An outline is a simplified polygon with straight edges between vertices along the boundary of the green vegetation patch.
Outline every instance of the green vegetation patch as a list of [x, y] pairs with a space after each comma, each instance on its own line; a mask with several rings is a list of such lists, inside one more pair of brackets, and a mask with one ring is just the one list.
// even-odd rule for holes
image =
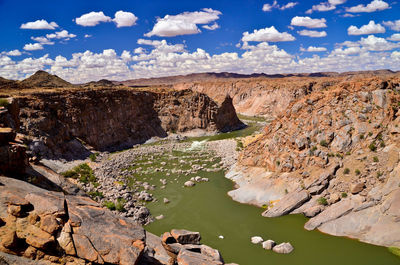
[[390, 252], [395, 255], [399, 257], [400, 257], [400, 248], [394, 247], [388, 247], [389, 252]]
[[327, 205], [328, 205], [327, 199], [325, 197], [321, 197], [317, 200], [318, 204], [326, 206]]
[[75, 167], [71, 170], [61, 173], [64, 177], [77, 179], [81, 182], [86, 184], [88, 183], [92, 183], [97, 188], [98, 184], [95, 176], [94, 175], [93, 170], [85, 163], [82, 164]]
[[7, 107], [9, 104], [9, 102], [7, 98], [0, 98], [0, 107]]

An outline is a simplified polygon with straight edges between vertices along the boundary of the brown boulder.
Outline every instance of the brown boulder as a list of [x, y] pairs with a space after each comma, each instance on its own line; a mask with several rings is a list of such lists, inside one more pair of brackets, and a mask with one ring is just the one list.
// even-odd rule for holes
[[177, 264], [180, 265], [218, 265], [223, 264], [223, 262], [215, 260], [208, 256], [204, 255], [200, 253], [193, 252], [185, 249], [182, 249], [179, 253], [177, 257]]
[[199, 232], [194, 232], [186, 230], [180, 229], [173, 229], [172, 231], [171, 229], [171, 234], [175, 239], [178, 243], [183, 244], [200, 244], [201, 236]]
[[60, 226], [56, 219], [54, 215], [45, 215], [41, 220], [40, 228], [50, 234], [52, 234], [57, 231], [60, 227]]
[[364, 183], [360, 183], [362, 182], [351, 185], [350, 191], [352, 194], [356, 194], [362, 191], [364, 188], [365, 187]]

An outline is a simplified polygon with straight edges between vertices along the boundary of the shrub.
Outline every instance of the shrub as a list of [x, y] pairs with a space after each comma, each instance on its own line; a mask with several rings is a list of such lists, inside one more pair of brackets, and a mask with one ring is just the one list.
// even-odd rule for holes
[[362, 139], [360, 140], [364, 139], [365, 135], [364, 134], [360, 134], [359, 137], [359, 139]]
[[9, 105], [9, 101], [5, 98], [0, 98], [0, 106], [3, 107], [7, 107]]
[[97, 183], [96, 181], [96, 177], [95, 177], [92, 169], [85, 163], [75, 167], [71, 170], [62, 173], [63, 176], [70, 178], [78, 179], [80, 182], [85, 183], [85, 184], [90, 182], [91, 183], [95, 185]]
[[320, 145], [324, 147], [328, 147], [328, 144], [326, 140], [322, 140], [321, 142], [320, 140]]
[[382, 172], [378, 171], [376, 175], [377, 178], [381, 177], [383, 174]]
[[96, 191], [90, 191], [92, 192], [88, 192], [88, 194], [91, 198], [95, 199], [93, 198], [99, 197], [100, 199], [104, 198], [104, 196], [102, 192]]
[[384, 141], [381, 141], [380, 143], [380, 147], [384, 148], [385, 146], [385, 145]]
[[377, 148], [374, 142], [373, 142], [368, 146], [371, 151], [375, 152]]
[[100, 153], [92, 153], [92, 155], [91, 153], [89, 157], [92, 162], [96, 161], [97, 157], [99, 154]]
[[278, 159], [276, 162], [277, 166], [280, 166], [280, 161]]
[[373, 162], [379, 162], [379, 160], [377, 156], [374, 156], [373, 158]]
[[346, 198], [347, 197], [347, 193], [346, 192], [342, 192], [341, 194], [342, 198]]
[[369, 131], [368, 136], [372, 136], [373, 134], [374, 133], [370, 132]]
[[349, 174], [350, 173], [350, 169], [349, 168], [345, 168], [344, 170], [344, 174]]
[[348, 151], [347, 150], [346, 155], [351, 155], [351, 153], [352, 152]]
[[314, 145], [311, 149], [312, 152], [316, 151], [317, 149], [316, 145], [315, 147]]
[[106, 201], [103, 203], [103, 207], [104, 206], [110, 210], [115, 210], [116, 208], [115, 204], [113, 204], [115, 203], [110, 201]]
[[356, 169], [355, 172], [356, 175], [360, 175], [361, 173], [362, 172], [358, 169]]
[[328, 203], [325, 197], [321, 197], [317, 200], [318, 204], [326, 206], [324, 205], [328, 205]]

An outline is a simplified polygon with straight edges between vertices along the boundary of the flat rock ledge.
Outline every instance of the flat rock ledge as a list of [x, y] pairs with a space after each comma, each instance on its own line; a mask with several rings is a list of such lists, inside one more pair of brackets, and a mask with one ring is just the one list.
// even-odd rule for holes
[[201, 237], [199, 233], [185, 230], [173, 230], [161, 238], [146, 231], [139, 225], [128, 218], [117, 216], [107, 209], [102, 208], [98, 203], [85, 196], [67, 195], [60, 192], [49, 191], [20, 180], [0, 176], [0, 264], [127, 264], [225, 264], [219, 251], [205, 245], [200, 244]]

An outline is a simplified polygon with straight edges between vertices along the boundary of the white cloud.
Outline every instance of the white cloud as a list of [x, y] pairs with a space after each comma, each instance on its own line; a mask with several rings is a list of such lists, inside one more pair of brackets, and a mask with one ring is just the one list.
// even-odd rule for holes
[[300, 51], [307, 52], [323, 52], [328, 50], [324, 47], [318, 47], [310, 46], [306, 49], [305, 50], [302, 46], [300, 49]]
[[204, 25], [201, 27], [209, 30], [215, 30], [221, 27], [217, 24], [219, 23], [214, 22], [211, 26], [209, 25]]
[[12, 56], [20, 56], [23, 54], [17, 49], [13, 50], [12, 50], [8, 52], [4, 52], [5, 55]]
[[191, 12], [186, 12], [176, 15], [167, 15], [163, 18], [158, 18], [156, 23], [153, 28], [149, 33], [145, 34], [145, 36], [149, 37], [153, 36], [170, 37], [181, 35], [197, 34], [201, 32], [197, 25], [198, 24], [208, 24], [218, 19], [222, 13], [220, 11], [214, 10], [210, 8], [206, 8], [201, 11]]
[[41, 20], [37, 20], [33, 22], [28, 22], [20, 26], [21, 29], [50, 29], [52, 30], [58, 27], [57, 23], [53, 22], [48, 23], [46, 20], [42, 19]]
[[52, 33], [54, 34], [46, 34], [46, 37], [49, 39], [67, 39], [74, 38], [77, 36], [74, 34], [70, 33], [69, 34], [67, 30], [61, 30], [63, 31]]
[[391, 21], [389, 21], [383, 22], [384, 25], [395, 31], [400, 31], [400, 18], [399, 20]]
[[93, 36], [89, 34], [85, 34], [84, 37], [85, 38], [89, 38]]
[[364, 25], [359, 28], [356, 28], [358, 27], [352, 25], [347, 29], [348, 35], [363, 35], [381, 33], [385, 33], [385, 29], [382, 25], [378, 24], [374, 24], [376, 23], [372, 20], [366, 25]]
[[42, 50], [43, 48], [42, 44], [38, 43], [30, 43], [25, 45], [24, 45], [23, 49], [29, 51], [38, 50]]
[[291, 23], [292, 26], [301, 26], [309, 28], [322, 28], [327, 27], [326, 24], [326, 20], [325, 18], [317, 19], [313, 19], [309, 17], [304, 17], [296, 16], [292, 18]]
[[54, 42], [51, 41], [46, 38], [46, 37], [41, 36], [39, 37], [31, 37], [31, 39], [41, 44], [42, 45], [54, 45]]
[[285, 5], [279, 5], [277, 1], [275, 1], [271, 4], [269, 4], [267, 3], [263, 5], [262, 10], [265, 12], [269, 12], [273, 10], [271, 9], [278, 9], [283, 10], [287, 9], [292, 8], [298, 4], [298, 2], [289, 2]]
[[313, 7], [305, 12], [310, 15], [313, 11], [317, 11], [322, 12], [328, 11], [336, 9], [336, 6], [342, 4], [346, 2], [346, 0], [330, 0], [327, 2], [322, 2], [319, 4], [311, 6]]
[[115, 17], [113, 20], [116, 24], [118, 28], [121, 27], [129, 27], [135, 25], [137, 20], [138, 20], [138, 16], [137, 18], [133, 13], [129, 12], [122, 11], [118, 11], [115, 13]]
[[374, 35], [370, 35], [366, 38], [362, 38], [359, 42], [362, 47], [370, 51], [386, 51], [395, 49], [400, 47], [400, 43], [397, 43], [389, 42], [383, 38], [377, 37], [374, 36]]
[[307, 36], [317, 38], [322, 37], [326, 37], [327, 35], [328, 34], [324, 31], [305, 30], [300, 30], [302, 31], [298, 31], [298, 35], [299, 34], [303, 36]]
[[97, 12], [92, 11], [92, 12], [85, 14], [84, 14], [78, 18], [75, 19], [76, 24], [83, 26], [95, 26], [102, 22], [109, 22], [113, 20], [109, 17], [104, 15], [103, 11]]
[[365, 6], [366, 5], [360, 4], [346, 9], [347, 12], [356, 13], [368, 12], [367, 13], [384, 10], [389, 8], [389, 4], [381, 0], [373, 0], [373, 1]]
[[294, 41], [295, 39], [292, 35], [286, 32], [282, 32], [277, 31], [275, 27], [271, 25], [271, 27], [257, 30], [256, 28], [253, 32], [254, 33], [244, 32], [241, 40], [244, 42], [254, 41], [261, 42], [275, 42], [290, 41]]
[[392, 34], [391, 37], [387, 38], [387, 40], [395, 41], [399, 41], [400, 43], [400, 34], [398, 33], [394, 34]]

